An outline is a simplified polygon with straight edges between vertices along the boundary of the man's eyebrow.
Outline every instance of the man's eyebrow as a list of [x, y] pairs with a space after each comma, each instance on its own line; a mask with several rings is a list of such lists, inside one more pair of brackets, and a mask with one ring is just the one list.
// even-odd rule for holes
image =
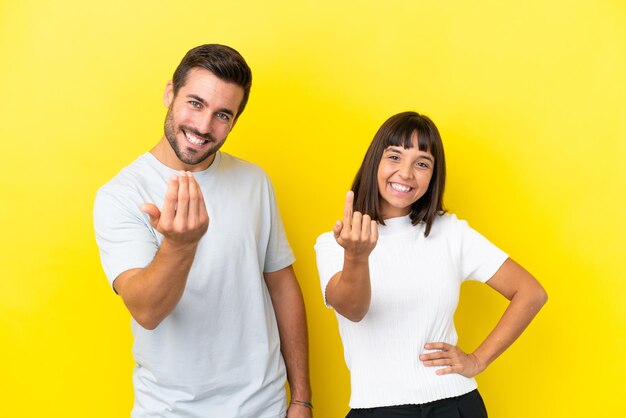
[[195, 100], [203, 104], [204, 105], [206, 105], [206, 101], [201, 97], [197, 95], [193, 94], [188, 94], [187, 97]]
[[[193, 94], [188, 94], [187, 97], [195, 100], [199, 102], [205, 106], [207, 105], [207, 102], [201, 97], [197, 95]], [[234, 111], [228, 108], [222, 108], [217, 110], [219, 112], [225, 113], [231, 116], [234, 116]]]

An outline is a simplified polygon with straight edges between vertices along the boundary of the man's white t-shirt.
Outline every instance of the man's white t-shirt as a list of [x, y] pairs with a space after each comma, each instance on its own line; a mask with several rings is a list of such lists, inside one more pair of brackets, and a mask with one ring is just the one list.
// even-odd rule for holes
[[[277, 418], [286, 416], [285, 385], [286, 376], [275, 315], [263, 274], [279, 270], [293, 264], [294, 258], [283, 228], [271, 183], [261, 168], [219, 151], [212, 165], [205, 171], [193, 173], [202, 190], [210, 220], [208, 230], [199, 243], [182, 298], [173, 311], [154, 331], [146, 330], [132, 320], [134, 343], [133, 352], [137, 365], [134, 375], [135, 403], [132, 415], [138, 417], [155, 416], [164, 417]], [[150, 224], [148, 216], [139, 210], [142, 203], [151, 202], [161, 209], [167, 186], [167, 179], [177, 172], [164, 165], [151, 154], [146, 152], [98, 191], [94, 211], [95, 230], [103, 267], [111, 284], [120, 273], [133, 268], [144, 268], [151, 262], [163, 238]]]

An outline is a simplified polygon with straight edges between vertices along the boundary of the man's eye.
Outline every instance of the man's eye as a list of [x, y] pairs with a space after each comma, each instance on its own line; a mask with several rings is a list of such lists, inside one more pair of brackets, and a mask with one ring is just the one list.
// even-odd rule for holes
[[189, 102], [191, 106], [196, 107], [194, 108], [198, 108], [201, 107], [201, 103], [197, 101], [192, 100], [192, 101]]
[[217, 117], [225, 121], [228, 121], [230, 116], [224, 113], [220, 112], [218, 114], [217, 112]]

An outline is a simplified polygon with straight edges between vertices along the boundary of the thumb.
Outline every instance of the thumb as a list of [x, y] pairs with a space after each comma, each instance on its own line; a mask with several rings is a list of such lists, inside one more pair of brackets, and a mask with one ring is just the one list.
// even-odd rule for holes
[[151, 203], [145, 203], [141, 205], [140, 209], [150, 217], [150, 222], [153, 227], [156, 228], [160, 218], [161, 214], [160, 210], [153, 204]]
[[338, 239], [343, 228], [343, 224], [342, 222], [338, 220], [334, 225], [333, 228], [333, 233], [336, 240]]

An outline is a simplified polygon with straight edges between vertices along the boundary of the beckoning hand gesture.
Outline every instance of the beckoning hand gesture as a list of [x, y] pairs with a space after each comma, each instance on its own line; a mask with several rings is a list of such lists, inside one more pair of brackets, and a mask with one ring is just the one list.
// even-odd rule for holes
[[352, 191], [349, 191], [346, 196], [343, 221], [337, 221], [333, 228], [334, 236], [338, 244], [344, 248], [346, 257], [355, 258], [367, 258], [376, 245], [378, 237], [378, 231], [377, 222], [372, 220], [369, 215], [363, 215], [358, 211], [353, 213], [353, 205], [354, 195]]
[[209, 219], [201, 190], [192, 173], [181, 171], [178, 175], [174, 175], [168, 180], [168, 185], [161, 212], [153, 203], [146, 203], [142, 205], [141, 210], [149, 215], [151, 225], [166, 238], [178, 244], [196, 244], [208, 229]]

